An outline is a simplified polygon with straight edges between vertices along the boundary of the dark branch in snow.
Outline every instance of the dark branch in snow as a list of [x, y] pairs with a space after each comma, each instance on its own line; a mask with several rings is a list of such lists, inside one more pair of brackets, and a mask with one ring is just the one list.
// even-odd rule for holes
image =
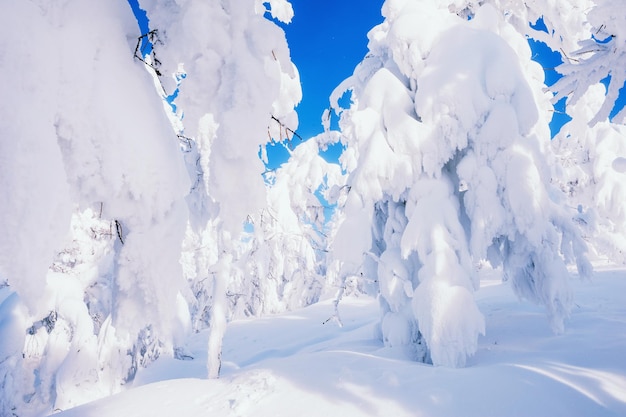
[[[161, 61], [156, 56], [155, 47], [154, 49], [155, 44], [163, 44], [158, 35], [158, 30], [155, 29], [138, 37], [136, 47], [134, 53], [134, 57], [153, 69], [158, 76], [162, 75], [158, 68], [161, 66]], [[145, 59], [146, 55], [151, 57], [150, 62]]]
[[201, 158], [202, 157], [198, 156], [195, 163], [196, 169], [196, 181], [190, 190], [195, 191], [200, 184], [202, 180], [204, 173], [201, 166], [200, 165]]
[[117, 220], [115, 220], [116, 231], [121, 243], [124, 244], [123, 235], [123, 230], [121, 222], [120, 222]]
[[578, 59], [572, 58], [568, 56], [562, 48], [560, 48], [561, 53], [568, 61], [581, 62]]
[[[279, 119], [272, 115], [271, 118], [275, 121], [288, 132], [292, 133], [292, 135], [298, 137], [302, 142], [303, 140], [303, 138], [296, 132], [283, 124]], [[287, 136], [289, 135], [286, 135], [288, 140], [291, 139]], [[281, 139], [282, 141], [282, 136]]]
[[177, 135], [177, 136], [181, 143], [181, 145], [182, 151], [186, 153], [191, 151], [193, 147], [193, 139], [184, 135], [180, 134]]
[[30, 335], [35, 335], [41, 327], [45, 327], [47, 333], [50, 334], [54, 328], [57, 320], [57, 311], [51, 311], [48, 316], [39, 321], [35, 322], [32, 326], [27, 329], [27, 333]]

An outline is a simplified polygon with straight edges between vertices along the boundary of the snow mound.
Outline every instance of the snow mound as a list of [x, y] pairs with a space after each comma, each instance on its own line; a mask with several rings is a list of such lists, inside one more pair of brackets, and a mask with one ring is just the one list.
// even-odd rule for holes
[[626, 364], [622, 358], [626, 345], [626, 336], [623, 331], [626, 315], [622, 297], [626, 289], [626, 269], [600, 269], [592, 283], [580, 282], [573, 285], [578, 304], [572, 312], [567, 332], [559, 336], [552, 335], [538, 307], [517, 301], [506, 284], [501, 283], [498, 272], [484, 268], [482, 287], [476, 294], [477, 303], [485, 316], [487, 335], [478, 339], [476, 356], [462, 369], [429, 366], [398, 357], [396, 351], [373, 339], [377, 306], [374, 299], [347, 297], [342, 304], [344, 328], [323, 322], [333, 311], [333, 305], [327, 302], [277, 316], [233, 322], [224, 339], [224, 370], [219, 380], [197, 379], [204, 374], [206, 332], [198, 334], [193, 348], [195, 360], [184, 361], [162, 358], [155, 365], [140, 372], [133, 387], [118, 395], [56, 414], [60, 417], [96, 416], [103, 417], [136, 414], [158, 417], [176, 415], [191, 417], [210, 415], [217, 416], [292, 415], [408, 416], [425, 415], [437, 417], [457, 416], [512, 415], [523, 417], [566, 415], [571, 417], [623, 415], [626, 411]]

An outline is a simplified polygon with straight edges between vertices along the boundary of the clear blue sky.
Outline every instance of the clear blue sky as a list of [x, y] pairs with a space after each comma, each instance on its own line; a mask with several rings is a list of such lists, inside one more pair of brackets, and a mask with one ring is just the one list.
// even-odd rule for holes
[[[287, 25], [279, 24], [285, 31], [292, 58], [300, 73], [303, 94], [303, 98], [297, 109], [300, 123], [297, 132], [302, 138], [307, 139], [322, 132], [321, 117], [323, 111], [329, 107], [329, 97], [332, 92], [343, 80], [352, 75], [354, 69], [367, 53], [367, 34], [371, 28], [384, 21], [380, 11], [384, 0], [365, 0], [358, 2], [351, 0], [291, 0], [295, 15], [291, 23]], [[274, 167], [288, 157], [287, 152], [280, 146], [268, 146], [269, 166]], [[336, 158], [340, 150], [337, 146], [329, 152], [329, 158]], [[294, 146], [300, 140], [294, 138]]]
[[339, 83], [352, 74], [355, 67], [367, 53], [367, 32], [373, 27], [383, 21], [380, 11], [383, 0], [366, 0], [358, 2], [351, 0], [291, 0], [295, 15], [293, 21], [288, 25], [283, 25], [290, 48], [292, 60], [299, 69], [302, 84], [303, 100], [297, 109], [300, 119], [299, 135], [307, 138], [322, 132], [321, 114], [329, 105], [329, 95]]

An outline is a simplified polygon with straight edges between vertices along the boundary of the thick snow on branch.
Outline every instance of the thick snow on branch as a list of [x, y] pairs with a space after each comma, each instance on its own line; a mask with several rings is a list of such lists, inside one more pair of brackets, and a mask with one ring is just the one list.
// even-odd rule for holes
[[[591, 28], [591, 36], [580, 42], [579, 48], [568, 55], [564, 64], [556, 69], [564, 76], [551, 88], [557, 93], [552, 101], [556, 102], [567, 95], [567, 105], [574, 105], [586, 92], [590, 86], [597, 84], [609, 77], [607, 91], [602, 105], [589, 123], [593, 126], [606, 120], [612, 112], [621, 89], [625, 88], [626, 76], [625, 70], [626, 66], [626, 17], [623, 4], [601, 0], [586, 15]], [[626, 110], [622, 110], [613, 120], [618, 123], [626, 123]]]
[[120, 2], [69, 1], [62, 3], [29, 1], [13, 4], [1, 14], [2, 67], [4, 100], [0, 112], [1, 151], [2, 213], [0, 224], [3, 274], [21, 301], [12, 313], [30, 325], [28, 332], [3, 326], [1, 339], [21, 341], [20, 351], [0, 365], [3, 404], [0, 414], [36, 414], [66, 407], [116, 391], [124, 381], [132, 379], [138, 363], [148, 359], [151, 342], [141, 345], [140, 338], [163, 341], [165, 351], [170, 350], [177, 317], [177, 291], [184, 286], [179, 257], [186, 221], [185, 197], [190, 183], [175, 138], [149, 74], [132, 57], [137, 25], [127, 4]]
[[[124, 384], [131, 383], [139, 369], [162, 355], [179, 355], [193, 320], [215, 325], [210, 347], [213, 357], [218, 359], [224, 327], [230, 314], [227, 293], [231, 277], [239, 272], [237, 244], [244, 220], [267, 204], [259, 151], [270, 139], [282, 140], [286, 127], [294, 131], [298, 120], [293, 108], [301, 96], [297, 71], [291, 62], [283, 31], [265, 17], [263, 4], [254, 0], [214, 3], [186, 1], [145, 1], [139, 5], [148, 11], [153, 52], [143, 60], [133, 56], [138, 40], [137, 22], [127, 2], [66, 1], [61, 3], [24, 1], [5, 7], [0, 17], [0, 68], [3, 74], [0, 131], [0, 183], [2, 191], [0, 230], [0, 273], [14, 294], [1, 303], [0, 340], [12, 340], [0, 357], [0, 414], [42, 415], [119, 391]], [[287, 21], [293, 12], [287, 1], [269, 1], [273, 17]], [[172, 117], [164, 96], [176, 97], [177, 117]], [[209, 363], [213, 377], [218, 373], [219, 360]]]
[[572, 121], [565, 125], [553, 141], [553, 146], [558, 157], [553, 181], [565, 192], [567, 204], [575, 210], [575, 218], [587, 240], [597, 256], [604, 257], [616, 262], [626, 263], [626, 208], [624, 204], [626, 200], [626, 184], [624, 176], [624, 160], [626, 160], [626, 130], [624, 126], [606, 121], [600, 122], [592, 127], [588, 126], [589, 121], [595, 117], [605, 98], [605, 89], [603, 85], [594, 85], [589, 88], [576, 104], [572, 104], [569, 110], [573, 117]]
[[[505, 274], [519, 295], [546, 306], [555, 331], [560, 331], [571, 301], [567, 282], [568, 273], [560, 251], [563, 246], [578, 260], [582, 272], [588, 272], [584, 251], [586, 247], [553, 198], [542, 142], [550, 140], [547, 121], [549, 102], [543, 91], [543, 73], [530, 59], [530, 49], [526, 41], [491, 4], [475, 9], [469, 22], [455, 14], [453, 9], [425, 1], [410, 2], [389, 0], [383, 5], [384, 22], [370, 31], [370, 53], [330, 99], [340, 96], [344, 87], [352, 90], [353, 105], [342, 111], [341, 124], [347, 148], [342, 160], [349, 173], [349, 195], [344, 208], [346, 219], [338, 231], [336, 255], [344, 256], [344, 276], [364, 271], [379, 282], [383, 318], [381, 322], [382, 338], [388, 346], [404, 346], [414, 358], [448, 366], [462, 366], [475, 349], [478, 335], [484, 332], [484, 321], [473, 300], [472, 293], [477, 284], [473, 265], [486, 257], [495, 265], [504, 262]], [[366, 267], [372, 255], [377, 261], [377, 268]]]
[[[198, 245], [211, 247], [197, 263], [193, 254], [183, 255], [193, 263], [187, 270], [187, 276], [208, 304], [197, 306], [201, 315], [207, 309], [213, 327], [209, 351], [209, 372], [212, 377], [218, 376], [221, 339], [230, 312], [226, 299], [230, 285], [241, 272], [237, 257], [230, 256], [226, 266], [221, 257], [238, 252], [237, 243], [245, 222], [264, 210], [267, 203], [263, 161], [257, 156], [269, 141], [281, 141], [297, 127], [298, 120], [294, 108], [301, 98], [299, 75], [291, 60], [283, 29], [263, 16], [266, 10], [264, 3], [257, 0], [215, 2], [148, 0], [141, 4], [147, 11], [151, 26], [159, 31], [160, 41], [158, 54], [164, 76], [161, 82], [167, 95], [178, 89], [175, 102], [182, 129], [180, 133], [189, 138], [192, 144], [187, 160], [190, 173], [198, 179], [188, 199], [191, 210], [187, 247], [194, 253]], [[292, 18], [293, 10], [287, 0], [273, 0], [268, 2], [271, 16], [286, 22]], [[185, 73], [183, 82], [176, 74]]]
[[[214, 2], [147, 0], [141, 4], [147, 10], [152, 29], [158, 29], [163, 44], [158, 47], [159, 58], [162, 63], [163, 85], [168, 95], [176, 88], [175, 74], [182, 68], [186, 75], [175, 101], [180, 116], [184, 115], [184, 135], [195, 139], [202, 131], [207, 115], [211, 115], [217, 126], [208, 157], [208, 172], [202, 172], [208, 178], [209, 194], [220, 206], [220, 217], [225, 227], [233, 233], [239, 233], [248, 215], [259, 211], [265, 205], [265, 187], [261, 174], [265, 169], [257, 154], [270, 138], [282, 140], [284, 136], [282, 124], [295, 131], [298, 117], [292, 108], [300, 101], [301, 93], [298, 73], [291, 61], [284, 33], [277, 25], [263, 17], [264, 7], [259, 8], [257, 0]], [[271, 1], [273, 13], [286, 14], [291, 5], [285, 1]], [[281, 122], [276, 124], [272, 116]]]

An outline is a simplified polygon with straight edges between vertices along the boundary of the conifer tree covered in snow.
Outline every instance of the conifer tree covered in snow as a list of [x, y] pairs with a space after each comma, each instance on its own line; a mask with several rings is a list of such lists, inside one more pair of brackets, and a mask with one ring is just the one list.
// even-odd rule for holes
[[[624, 87], [626, 79], [623, 69], [626, 64], [626, 35], [624, 31], [626, 16], [623, 11], [624, 7], [622, 3], [609, 0], [583, 0], [529, 1], [521, 2], [514, 0], [456, 0], [450, 2], [450, 10], [464, 17], [470, 17], [483, 4], [491, 4], [504, 13], [508, 21], [519, 33], [546, 44], [551, 50], [561, 54], [563, 63], [553, 70], [564, 76], [550, 89], [556, 93], [552, 99], [554, 103], [567, 96], [567, 104], [575, 104], [586, 92], [589, 87], [597, 84], [602, 80], [606, 80], [609, 89], [600, 101], [602, 103], [590, 121], [591, 126], [603, 121], [613, 112], [620, 89]], [[623, 124], [626, 116], [626, 110], [622, 109], [611, 116], [614, 122]]]
[[[30, 416], [66, 408], [119, 391], [123, 385], [132, 381], [138, 369], [163, 355], [180, 353], [200, 303], [210, 300], [202, 311], [211, 323], [210, 374], [217, 376], [222, 333], [230, 313], [226, 298], [230, 276], [237, 270], [238, 242], [244, 221], [265, 206], [266, 200], [259, 149], [271, 138], [278, 138], [285, 125], [295, 130], [297, 119], [292, 107], [300, 98], [300, 86], [282, 30], [263, 16], [268, 6], [275, 17], [288, 21], [293, 11], [286, 1], [274, 0], [264, 5], [256, 0], [213, 3], [190, 1], [145, 1], [139, 5], [147, 10], [153, 32], [141, 38], [152, 40], [153, 52], [145, 57], [137, 53], [138, 26], [127, 2], [66, 1], [62, 2], [28, 1], [3, 5], [1, 51], [2, 93], [8, 97], [1, 106], [0, 140], [1, 169], [0, 274], [8, 286], [2, 290], [0, 325], [0, 415]], [[172, 117], [163, 99], [178, 87], [178, 117]]]
[[[233, 256], [243, 224], [250, 216], [259, 213], [266, 204], [265, 187], [261, 174], [264, 170], [263, 162], [256, 156], [268, 141], [268, 137], [279, 139], [284, 126], [296, 128], [297, 116], [293, 109], [302, 96], [297, 71], [291, 62], [283, 30], [262, 16], [266, 9], [264, 2], [255, 0], [214, 2], [154, 0], [143, 2], [152, 27], [159, 30], [159, 71], [173, 76], [163, 82], [165, 92], [172, 93], [185, 73], [175, 100], [182, 126], [179, 133], [193, 140], [193, 158], [189, 159], [192, 176], [197, 175], [197, 182], [190, 196], [190, 238], [212, 247], [207, 253], [211, 258], [201, 263], [200, 268], [210, 265], [209, 271], [199, 270], [192, 274], [211, 284], [209, 359], [209, 375], [216, 378], [219, 374], [222, 337], [229, 314], [227, 292], [231, 277], [237, 274], [237, 267]], [[267, 3], [272, 16], [286, 22], [290, 21], [293, 14], [292, 6], [284, 0], [274, 0]], [[200, 283], [199, 293], [207, 292]]]
[[[553, 180], [566, 193], [568, 204], [577, 210], [576, 219], [596, 255], [617, 262], [626, 263], [625, 219], [626, 183], [626, 132], [623, 125], [626, 120], [625, 109], [616, 108], [616, 101], [620, 89], [624, 89], [626, 77], [623, 70], [626, 65], [626, 16], [623, 12], [623, 5], [615, 2], [598, 1], [586, 5], [586, 19], [575, 39], [579, 42], [569, 51], [563, 51], [563, 64], [555, 69], [564, 76], [550, 88], [557, 93], [552, 101], [566, 97], [567, 113], [573, 118], [560, 131], [553, 142], [557, 158]], [[606, 88], [600, 81], [607, 83]]]
[[617, 263], [626, 263], [626, 205], [626, 130], [623, 125], [612, 123], [607, 120], [597, 123], [590, 127], [588, 123], [598, 112], [605, 100], [605, 88], [601, 84], [590, 87], [575, 105], [571, 105], [567, 108], [573, 119], [563, 127], [553, 141], [556, 155], [555, 172], [552, 180], [565, 192], [567, 205], [576, 210], [575, 218], [596, 256], [606, 258]]
[[2, 326], [2, 342], [0, 415], [28, 415], [57, 408], [65, 408], [119, 390], [121, 385], [132, 379], [138, 365], [154, 359], [159, 342], [165, 351], [172, 349], [177, 315], [177, 292], [184, 287], [179, 259], [186, 219], [185, 196], [189, 181], [174, 136], [148, 73], [131, 58], [137, 24], [125, 2], [26, 2], [3, 4], [2, 23], [2, 93], [10, 98], [2, 103], [0, 128], [2, 164], [0, 240], [2, 273], [14, 293], [2, 303], [3, 317], [13, 317], [12, 326]]
[[[564, 55], [564, 63], [556, 70], [564, 76], [551, 88], [557, 92], [553, 100], [556, 101], [567, 96], [567, 104], [573, 105], [587, 92], [590, 87], [597, 84], [606, 79], [608, 87], [603, 99], [596, 97], [601, 104], [594, 116], [589, 122], [592, 127], [598, 123], [606, 121], [615, 106], [620, 90], [626, 86], [626, 75], [624, 71], [626, 64], [626, 17], [623, 4], [606, 0], [599, 0], [590, 5], [586, 2], [580, 2], [587, 7], [588, 12], [585, 16], [585, 30], [575, 38], [578, 42], [578, 48]], [[616, 123], [626, 124], [626, 108], [623, 108], [612, 117]]]
[[572, 302], [565, 261], [575, 260], [582, 276], [590, 273], [585, 246], [567, 212], [562, 209], [549, 182], [550, 174], [544, 154], [550, 139], [548, 127], [549, 101], [543, 91], [543, 72], [532, 60], [526, 39], [505, 19], [505, 13], [488, 4], [474, 8], [470, 21], [465, 14], [457, 15], [452, 5], [437, 2], [389, 0], [383, 5], [384, 22], [369, 32], [369, 53], [351, 76], [334, 92], [334, 106], [338, 108], [336, 98], [346, 90], [352, 90], [352, 106], [340, 110], [346, 149], [341, 161], [349, 172], [349, 194], [344, 206], [345, 218], [334, 243], [334, 252], [343, 262], [342, 276], [356, 275], [368, 258], [375, 258], [374, 266], [360, 273], [378, 278], [382, 313], [381, 332], [386, 346], [408, 347], [410, 356], [439, 365], [460, 366], [476, 350], [477, 335], [484, 333], [484, 321], [471, 295], [477, 285], [475, 267], [482, 259], [503, 267], [505, 279], [510, 280], [517, 295], [545, 305], [554, 330], [560, 332]]
[[316, 302], [329, 290], [326, 278], [326, 261], [327, 245], [325, 208], [318, 195], [324, 195], [344, 179], [339, 166], [325, 161], [319, 154], [318, 137], [309, 140], [290, 152], [289, 160], [276, 170], [265, 174], [269, 183], [267, 208], [255, 219], [254, 230], [249, 243], [252, 247], [247, 254], [247, 276], [250, 281], [243, 281], [236, 292], [255, 291], [255, 297], [244, 297], [253, 300], [251, 314], [274, 313], [305, 306]]

